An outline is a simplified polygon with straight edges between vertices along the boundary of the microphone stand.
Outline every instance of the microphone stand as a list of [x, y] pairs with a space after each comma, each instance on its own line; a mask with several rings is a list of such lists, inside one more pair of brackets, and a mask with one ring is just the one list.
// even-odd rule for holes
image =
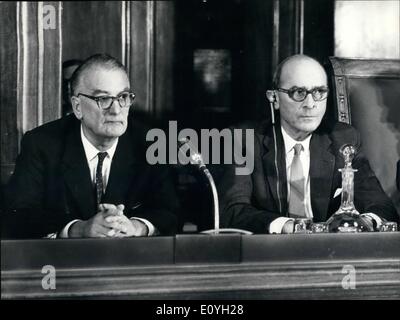
[[218, 194], [215, 182], [210, 172], [207, 168], [204, 162], [200, 153], [196, 151], [194, 147], [190, 143], [189, 139], [180, 139], [179, 142], [182, 146], [186, 146], [187, 148], [186, 153], [189, 149], [191, 155], [190, 157], [191, 163], [195, 165], [203, 172], [207, 179], [210, 185], [212, 193], [213, 198], [214, 214], [214, 229], [206, 230], [199, 233], [215, 235], [222, 233], [236, 233], [250, 235], [253, 233], [247, 230], [232, 228], [220, 228], [220, 220], [219, 205]]

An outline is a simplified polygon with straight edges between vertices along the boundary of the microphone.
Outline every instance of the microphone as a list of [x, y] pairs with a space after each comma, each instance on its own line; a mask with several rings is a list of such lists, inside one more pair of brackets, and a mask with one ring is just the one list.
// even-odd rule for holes
[[268, 102], [269, 100], [271, 115], [271, 120], [273, 125], [275, 125], [275, 121], [274, 108], [273, 106], [276, 101], [276, 96], [274, 90], [267, 90], [266, 95]]
[[187, 151], [190, 151], [190, 163], [198, 167], [199, 169], [204, 170], [208, 170], [205, 165], [204, 161], [201, 155], [197, 150], [191, 143], [189, 139], [185, 138], [182, 138], [178, 140], [178, 145], [179, 149], [183, 154], [187, 154]]
[[188, 150], [190, 153], [190, 163], [196, 166], [200, 171], [204, 173], [210, 185], [213, 197], [214, 211], [214, 229], [203, 231], [200, 233], [208, 234], [231, 233], [251, 234], [253, 233], [245, 230], [231, 228], [227, 228], [221, 229], [220, 225], [219, 202], [217, 189], [213, 178], [210, 172], [207, 168], [201, 155], [198, 151], [187, 138], [178, 139], [179, 149], [183, 154], [187, 154]]
[[276, 132], [275, 123], [276, 125], [275, 121], [274, 104], [278, 102], [277, 101], [276, 94], [274, 90], [267, 90], [266, 93], [266, 97], [269, 102], [271, 114], [272, 129], [273, 133], [274, 147], [274, 162], [275, 170], [277, 175], [276, 186], [278, 194], [279, 210], [281, 213], [282, 211], [282, 206], [280, 192], [280, 177], [278, 165], [278, 160], [277, 153], [278, 155], [277, 144]]

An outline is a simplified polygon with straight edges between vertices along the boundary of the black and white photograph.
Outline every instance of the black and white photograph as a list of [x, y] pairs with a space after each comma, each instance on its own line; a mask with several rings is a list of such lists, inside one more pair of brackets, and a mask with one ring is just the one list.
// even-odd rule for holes
[[281, 301], [316, 300], [400, 300], [400, 0], [178, 0], [174, 1], [0, 1], [0, 152], [1, 300], [141, 300], [134, 306], [144, 319], [205, 319], [226, 318], [256, 319], [255, 312], [267, 300]]

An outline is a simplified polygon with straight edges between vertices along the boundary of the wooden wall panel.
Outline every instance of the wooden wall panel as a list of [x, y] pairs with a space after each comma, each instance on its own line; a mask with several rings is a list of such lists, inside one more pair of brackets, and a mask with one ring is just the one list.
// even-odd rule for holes
[[284, 59], [294, 54], [304, 53], [318, 59], [321, 63], [325, 61], [327, 57], [333, 55], [334, 29], [334, 0], [303, 0], [283, 1], [275, 0], [274, 34], [275, 32], [274, 64], [275, 66]]
[[334, 0], [307, 0], [304, 4], [304, 53], [312, 56], [320, 61], [321, 63], [327, 60], [328, 56], [332, 56], [334, 53]]
[[256, 0], [244, 3], [244, 28], [243, 81], [244, 99], [246, 111], [243, 115], [245, 119], [260, 119], [260, 117], [265, 117], [266, 109], [265, 91], [269, 88], [272, 79], [273, 65], [273, 1]]
[[300, 0], [296, 0], [294, 1], [279, 1], [279, 40], [278, 44], [279, 46], [278, 63], [290, 56], [297, 53], [301, 53], [302, 49], [301, 29], [301, 25], [303, 17], [304, 17], [301, 10], [302, 6]]
[[16, 28], [17, 22], [17, 4], [14, 2], [3, 2], [0, 3], [0, 35], [0, 65], [1, 69], [0, 74], [0, 128], [1, 150], [0, 154], [1, 164], [1, 183], [4, 183], [13, 169], [13, 165], [18, 149], [18, 131], [16, 126], [17, 118], [17, 67], [18, 53], [17, 32]]
[[[62, 21], [61, 17], [62, 11], [62, 3], [53, 1], [54, 2], [45, 2], [44, 5], [50, 5], [50, 8], [54, 8], [55, 20], [54, 24], [55, 28], [43, 29], [43, 44], [42, 42], [43, 50], [42, 56], [43, 63], [41, 71], [43, 84], [42, 92], [43, 114], [42, 118], [44, 123], [55, 119], [61, 117], [61, 68], [62, 50], [61, 45], [62, 41], [61, 37], [62, 27]], [[45, 10], [44, 15], [48, 14], [52, 14]]]
[[[60, 26], [61, 2], [15, 2], [11, 3], [1, 2], [1, 62], [1, 127], [1, 183], [4, 184], [12, 173], [21, 138], [24, 133], [44, 123], [60, 117], [60, 59], [61, 55], [60, 38]], [[51, 28], [48, 28], [48, 14], [52, 15]]]
[[164, 2], [150, 1], [134, 1], [130, 3], [129, 10], [130, 26], [129, 41], [128, 60], [131, 85], [137, 96], [135, 102], [135, 109], [146, 113], [150, 116], [157, 118], [161, 118], [164, 114], [170, 112], [174, 107], [173, 84], [174, 52], [174, 42], [175, 38], [174, 23], [175, 3], [168, 1]]
[[151, 1], [147, 2], [135, 1], [131, 2], [130, 21], [131, 19], [130, 41], [130, 57], [129, 55], [131, 87], [136, 94], [135, 105], [135, 109], [153, 114], [154, 110], [153, 104], [154, 88], [154, 3]]
[[28, 2], [18, 2], [18, 22], [19, 50], [18, 73], [18, 103], [17, 108], [18, 114], [17, 121], [17, 125], [20, 136], [27, 131], [32, 129], [43, 123], [41, 116], [40, 110], [42, 106], [37, 105], [39, 101], [38, 60], [39, 55], [38, 30], [38, 3]]
[[121, 60], [122, 60], [122, 24], [121, 20], [122, 6], [121, 1], [117, 1], [113, 2], [109, 1], [64, 1], [63, 6], [62, 21], [63, 61], [73, 59], [84, 59], [96, 53], [107, 53]]
[[155, 79], [155, 102], [155, 115], [160, 118], [165, 114], [171, 113], [175, 107], [174, 102], [174, 86], [173, 86], [175, 46], [175, 30], [174, 26], [175, 16], [175, 4], [171, 1], [160, 1], [155, 3], [155, 73], [154, 71]]

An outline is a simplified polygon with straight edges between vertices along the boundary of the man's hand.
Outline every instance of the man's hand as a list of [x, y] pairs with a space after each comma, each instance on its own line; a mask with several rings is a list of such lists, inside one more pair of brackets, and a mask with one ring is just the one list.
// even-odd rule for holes
[[[116, 206], [112, 204], [100, 204], [99, 207], [98, 212], [95, 216], [88, 220], [84, 221], [78, 221], [71, 226], [69, 232], [69, 237], [81, 237], [85, 238], [96, 237], [113, 237], [119, 233], [124, 233], [128, 232], [128, 228], [126, 227], [126, 223], [124, 223], [124, 218], [128, 219], [123, 215], [124, 205], [120, 205]], [[107, 219], [108, 217], [112, 217], [115, 219]]]
[[282, 230], [282, 232], [280, 233], [285, 234], [290, 234], [294, 232], [294, 220], [289, 220], [283, 225]]
[[124, 215], [120, 216], [110, 216], [106, 218], [106, 221], [112, 223], [116, 223], [120, 225], [121, 231], [116, 231], [115, 235], [113, 236], [118, 237], [132, 237], [147, 236], [149, 231], [147, 227], [142, 221], [134, 219], [130, 220]]

